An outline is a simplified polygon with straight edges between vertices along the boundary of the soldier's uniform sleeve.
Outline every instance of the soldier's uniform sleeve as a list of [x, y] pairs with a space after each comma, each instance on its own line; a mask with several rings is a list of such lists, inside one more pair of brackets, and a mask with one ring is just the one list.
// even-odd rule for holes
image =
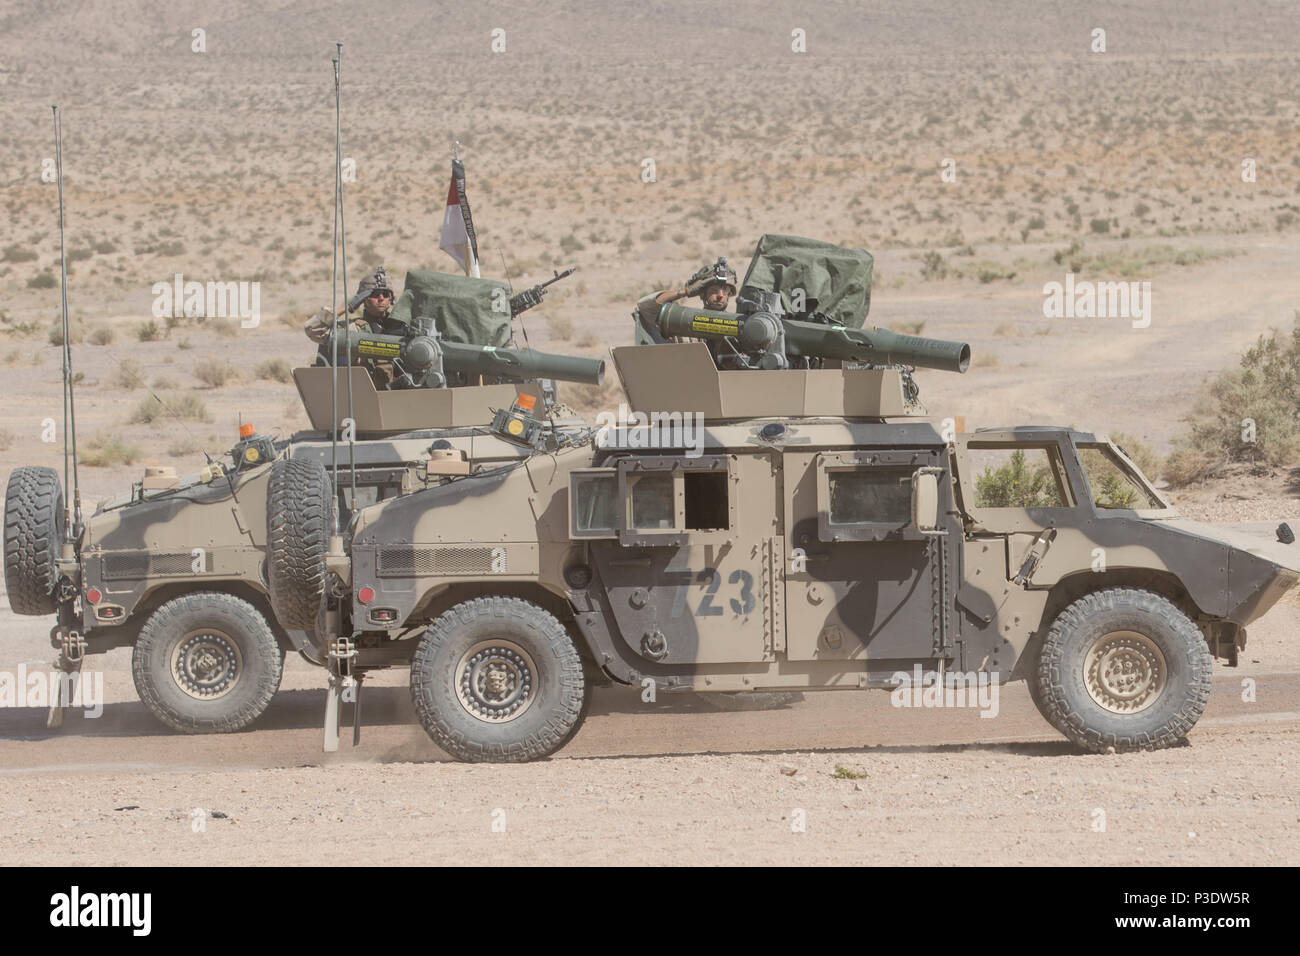
[[311, 316], [304, 326], [304, 332], [310, 340], [319, 344], [323, 343], [327, 340], [333, 325], [333, 318], [328, 308], [321, 308], [318, 312]]
[[635, 328], [635, 344], [639, 345], [648, 344], [663, 344], [670, 341], [660, 333], [657, 324], [658, 316], [663, 304], [656, 301], [657, 296], [662, 294], [662, 290], [649, 294], [638, 301], [633, 315]]

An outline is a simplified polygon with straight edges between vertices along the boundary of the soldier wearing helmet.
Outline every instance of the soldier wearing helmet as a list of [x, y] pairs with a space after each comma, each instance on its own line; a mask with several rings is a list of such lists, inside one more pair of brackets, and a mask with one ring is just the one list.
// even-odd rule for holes
[[[352, 312], [360, 306], [362, 314], [349, 320], [352, 327], [364, 331], [386, 334], [402, 334], [405, 330], [404, 324], [390, 318], [396, 295], [385, 268], [381, 266], [377, 271], [362, 278], [353, 299], [340, 311]], [[330, 365], [328, 342], [333, 326], [333, 319], [328, 308], [323, 308], [310, 318], [304, 327], [305, 334], [313, 341], [319, 343], [315, 365]], [[367, 360], [365, 364], [377, 388], [386, 388], [392, 379], [391, 362], [386, 360]]]
[[[681, 288], [652, 293], [639, 300], [633, 317], [636, 328], [636, 344], [656, 344], [681, 340], [662, 336], [657, 325], [659, 312], [665, 303], [693, 296], [699, 296], [704, 308], [714, 311], [728, 311], [730, 299], [737, 294], [737, 273], [727, 263], [725, 257], [720, 257], [715, 263], [704, 266], [689, 278]], [[708, 343], [712, 352], [715, 347], [714, 343]]]

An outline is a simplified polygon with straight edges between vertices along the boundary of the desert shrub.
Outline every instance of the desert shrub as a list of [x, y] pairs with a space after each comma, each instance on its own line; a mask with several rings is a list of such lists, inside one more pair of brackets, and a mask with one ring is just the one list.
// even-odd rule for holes
[[161, 390], [172, 390], [178, 388], [179, 384], [176, 380], [164, 375], [154, 378], [150, 387], [156, 391]]
[[157, 420], [177, 417], [181, 420], [207, 422], [211, 420], [204, 403], [197, 395], [160, 395], [157, 400], [153, 395], [147, 396], [139, 402], [128, 418], [127, 424], [150, 424]]
[[211, 358], [200, 361], [195, 365], [194, 372], [196, 378], [209, 388], [219, 388], [229, 383], [239, 381], [241, 377], [238, 369], [233, 365], [222, 359]]
[[1300, 312], [1295, 313], [1297, 321], [1289, 336], [1280, 336], [1276, 329], [1264, 336], [1242, 356], [1239, 367], [1222, 371], [1203, 391], [1187, 419], [1188, 429], [1174, 440], [1174, 449], [1164, 465], [1164, 477], [1176, 486], [1204, 478], [1233, 463], [1286, 468], [1300, 463]]
[[992, 508], [1009, 507], [1032, 508], [1056, 506], [1060, 504], [1056, 489], [1055, 480], [1046, 464], [1039, 464], [1032, 468], [1027, 465], [1025, 451], [1018, 449], [1012, 452], [1005, 464], [988, 468], [975, 478], [976, 492], [979, 506]]
[[27, 248], [19, 244], [15, 243], [4, 247], [3, 252], [3, 261], [15, 263], [34, 261], [39, 257], [35, 250]]
[[6, 429], [0, 429], [0, 451], [7, 451], [12, 446], [15, 436], [13, 432]]
[[137, 328], [137, 336], [140, 342], [159, 341], [166, 335], [166, 329], [153, 319], [149, 319], [142, 323]]
[[119, 436], [99, 434], [90, 438], [86, 443], [85, 450], [81, 451], [79, 460], [81, 464], [91, 467], [104, 467], [133, 464], [139, 460], [142, 453], [140, 447], [126, 441]]
[[93, 344], [101, 346], [111, 345], [114, 342], [116, 337], [114, 329], [110, 326], [104, 325], [97, 325], [91, 331], [89, 335], [89, 341]]
[[922, 256], [921, 277], [926, 280], [937, 280], [946, 277], [948, 271], [947, 266], [942, 255], [936, 251], [928, 251]]
[[255, 367], [255, 374], [260, 379], [281, 382], [292, 382], [292, 364], [283, 358], [273, 358], [259, 362]]
[[139, 362], [130, 358], [122, 360], [109, 379], [109, 384], [114, 387], [129, 390], [140, 388], [145, 384], [145, 377]]
[[38, 275], [28, 280], [26, 284], [28, 288], [43, 289], [55, 288], [60, 283], [52, 273], [46, 272]]

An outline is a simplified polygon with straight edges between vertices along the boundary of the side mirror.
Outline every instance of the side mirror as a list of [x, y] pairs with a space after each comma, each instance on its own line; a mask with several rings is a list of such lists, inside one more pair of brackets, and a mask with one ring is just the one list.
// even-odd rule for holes
[[913, 474], [912, 483], [911, 515], [914, 528], [924, 534], [941, 534], [939, 527], [939, 506], [938, 469], [923, 468]]

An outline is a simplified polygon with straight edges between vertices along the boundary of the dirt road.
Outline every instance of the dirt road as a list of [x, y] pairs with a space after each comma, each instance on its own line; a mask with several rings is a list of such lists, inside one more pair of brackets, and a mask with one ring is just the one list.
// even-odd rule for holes
[[[1002, 688], [993, 718], [977, 710], [896, 709], [884, 692], [808, 694], [757, 712], [727, 712], [706, 699], [661, 697], [651, 704], [626, 690], [598, 690], [579, 735], [553, 760], [525, 766], [449, 763], [411, 719], [400, 672], [363, 692], [365, 722], [361, 745], [329, 756], [320, 750], [323, 698], [318, 671], [291, 659], [283, 689], [254, 731], [228, 736], [187, 737], [163, 730], [134, 698], [125, 651], [98, 658], [108, 702], [98, 720], [73, 712], [60, 732], [45, 731], [43, 710], [32, 707], [0, 709], [0, 833], [10, 863], [143, 864], [360, 863], [823, 863], [1295, 864], [1300, 784], [1294, 753], [1300, 738], [1300, 673], [1286, 635], [1293, 632], [1297, 611], [1282, 607], [1237, 670], [1219, 669], [1209, 708], [1186, 747], [1152, 754], [1080, 755], [1039, 717], [1021, 683]], [[8, 617], [0, 627], [34, 649], [35, 624]], [[1254, 701], [1243, 700], [1246, 679], [1253, 681]]]

